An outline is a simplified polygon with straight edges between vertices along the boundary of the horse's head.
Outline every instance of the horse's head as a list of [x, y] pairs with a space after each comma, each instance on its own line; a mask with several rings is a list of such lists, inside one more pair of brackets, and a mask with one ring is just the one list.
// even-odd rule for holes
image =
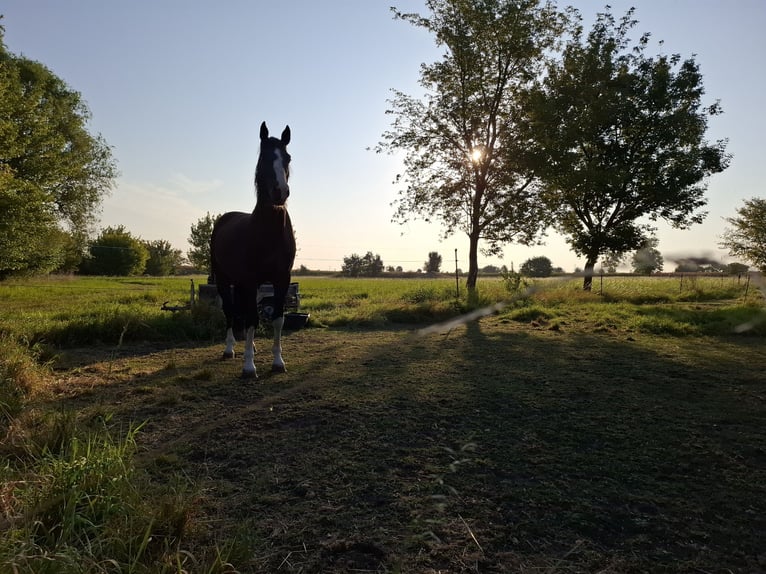
[[279, 139], [270, 136], [265, 121], [260, 126], [260, 153], [255, 174], [255, 181], [257, 197], [275, 205], [284, 205], [289, 195], [289, 184], [288, 186], [290, 156], [285, 148], [290, 143], [290, 127], [286, 126]]

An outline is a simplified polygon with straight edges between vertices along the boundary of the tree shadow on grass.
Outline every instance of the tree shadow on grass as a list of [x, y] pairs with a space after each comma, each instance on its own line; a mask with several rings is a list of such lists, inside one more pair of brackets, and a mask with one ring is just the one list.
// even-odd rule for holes
[[219, 346], [163, 352], [116, 366], [127, 369], [118, 378], [70, 401], [80, 409], [115, 411], [115, 421], [148, 419], [140, 463], [159, 480], [169, 472], [181, 471], [197, 480], [206, 494], [202, 507], [232, 533], [244, 524], [257, 541], [243, 571], [350, 571], [400, 568], [404, 571], [494, 571], [555, 567], [561, 571], [710, 570], [724, 565], [734, 571], [757, 569], [766, 512], [766, 468], [763, 359], [754, 346], [725, 342], [714, 356], [692, 355], [694, 341], [669, 338], [664, 342], [608, 335], [554, 331], [490, 318], [441, 335], [418, 337], [403, 331], [301, 331], [291, 336], [284, 347], [289, 372], [253, 383], [237, 380], [238, 365], [218, 361]]

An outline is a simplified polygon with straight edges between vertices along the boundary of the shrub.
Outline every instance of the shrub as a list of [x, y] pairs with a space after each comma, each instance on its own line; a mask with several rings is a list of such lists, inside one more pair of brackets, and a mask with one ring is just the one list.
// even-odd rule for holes
[[114, 276], [138, 275], [144, 272], [149, 253], [141, 240], [135, 238], [122, 226], [105, 228], [96, 240], [90, 245], [90, 256], [84, 263], [83, 270], [88, 274]]

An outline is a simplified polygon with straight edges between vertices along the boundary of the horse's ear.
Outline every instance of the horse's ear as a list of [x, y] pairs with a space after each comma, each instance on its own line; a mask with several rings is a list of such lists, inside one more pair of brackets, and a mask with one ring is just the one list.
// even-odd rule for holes
[[281, 135], [281, 141], [284, 146], [286, 146], [289, 144], [291, 136], [289, 125], [287, 126], [286, 126]]
[[265, 121], [263, 121], [260, 127], [260, 138], [262, 141], [267, 139], [269, 134], [268, 128], [267, 127]]

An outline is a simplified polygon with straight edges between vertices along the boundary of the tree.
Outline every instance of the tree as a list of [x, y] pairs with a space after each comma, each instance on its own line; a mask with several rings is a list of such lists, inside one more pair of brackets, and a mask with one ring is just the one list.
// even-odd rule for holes
[[728, 249], [732, 255], [743, 258], [751, 263], [762, 272], [766, 274], [766, 199], [758, 198], [753, 198], [744, 201], [744, 205], [737, 210], [738, 217], [726, 218], [726, 221], [734, 226], [725, 230], [720, 243], [721, 248]]
[[442, 256], [437, 252], [429, 252], [428, 256], [428, 260], [424, 264], [424, 272], [432, 274], [436, 274], [440, 272], [442, 261]]
[[644, 238], [654, 232], [651, 222], [661, 219], [680, 229], [702, 221], [707, 177], [728, 167], [730, 157], [725, 152], [726, 140], [708, 144], [705, 139], [708, 118], [722, 113], [718, 102], [702, 108], [702, 76], [693, 58], [682, 61], [679, 55], [650, 57], [645, 56], [649, 35], [642, 36], [636, 45], [630, 48], [628, 34], [635, 24], [631, 9], [617, 24], [612, 14], [602, 12], [585, 40], [580, 25], [574, 27], [561, 61], [552, 64], [542, 83], [527, 93], [531, 120], [525, 125], [529, 144], [537, 153], [537, 172], [545, 187], [543, 199], [555, 215], [555, 228], [566, 236], [575, 253], [585, 257], [584, 290], [590, 290], [594, 267], [600, 255], [610, 252], [620, 254], [639, 248]]
[[544, 256], [537, 256], [529, 259], [523, 263], [520, 269], [521, 275], [529, 277], [549, 277], [552, 273], [553, 268], [551, 260]]
[[18, 273], [48, 272], [57, 268], [72, 255], [71, 244], [75, 243], [75, 253], [81, 253], [103, 197], [109, 192], [117, 173], [110, 149], [101, 137], [91, 135], [86, 128], [91, 114], [82, 98], [42, 64], [8, 53], [3, 40], [4, 29], [0, 26], [0, 237], [0, 276]]
[[648, 275], [657, 271], [662, 271], [664, 263], [664, 259], [657, 248], [659, 241], [656, 237], [650, 237], [645, 239], [643, 244], [634, 254], [631, 261], [634, 274]]
[[746, 265], [738, 262], [734, 262], [727, 265], [725, 269], [725, 272], [731, 275], [740, 275], [748, 273], [749, 267]]
[[144, 272], [149, 275], [156, 276], [161, 276], [174, 275], [182, 263], [182, 250], [174, 249], [168, 241], [162, 240], [144, 242], [148, 255]]
[[616, 273], [619, 266], [622, 265], [625, 255], [624, 253], [615, 253], [610, 251], [604, 254], [602, 258], [602, 264], [603, 268], [607, 273], [612, 274]]
[[99, 236], [90, 244], [90, 258], [85, 261], [85, 272], [94, 275], [127, 276], [143, 274], [149, 254], [143, 242], [139, 239], [132, 236], [122, 225], [115, 227], [108, 227], [102, 230]]
[[191, 231], [188, 241], [192, 247], [187, 253], [187, 257], [192, 265], [199, 270], [203, 270], [209, 274], [212, 272], [211, 268], [210, 241], [214, 224], [221, 215], [211, 215], [208, 211], [205, 216], [198, 220], [196, 224], [192, 224]]
[[396, 183], [403, 182], [407, 188], [400, 190], [394, 220], [403, 223], [414, 217], [441, 220], [446, 237], [457, 231], [465, 232], [469, 240], [469, 268], [466, 288], [474, 292], [478, 273], [479, 243], [483, 241], [483, 253], [497, 255], [505, 242], [534, 243], [546, 225], [545, 212], [536, 198], [535, 180], [524, 161], [526, 148], [517, 136], [516, 123], [520, 114], [518, 93], [537, 75], [545, 53], [555, 42], [563, 20], [551, 3], [540, 0], [425, 0], [431, 15], [405, 14], [394, 10], [396, 17], [432, 33], [438, 46], [445, 49], [442, 61], [421, 65], [420, 84], [427, 91], [421, 100], [394, 90], [388, 113], [395, 116], [391, 129], [383, 134], [376, 151], [406, 152], [403, 162], [404, 173], [397, 176]]
[[362, 257], [356, 254], [344, 258], [344, 262], [341, 270], [343, 274], [351, 277], [366, 276], [374, 277], [380, 275], [384, 269], [384, 265], [379, 255], [373, 255], [373, 253], [368, 251], [365, 256]]

